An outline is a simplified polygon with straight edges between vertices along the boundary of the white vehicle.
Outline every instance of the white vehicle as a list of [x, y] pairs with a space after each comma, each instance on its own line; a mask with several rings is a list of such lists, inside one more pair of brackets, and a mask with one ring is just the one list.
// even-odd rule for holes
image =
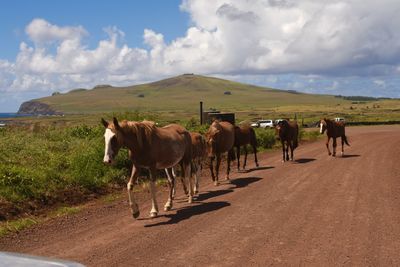
[[251, 124], [252, 127], [263, 128], [272, 128], [274, 127], [273, 122], [272, 120], [260, 120], [256, 122]]
[[284, 119], [278, 119], [274, 121], [274, 124], [275, 126], [279, 124], [277, 123], [284, 121]]
[[343, 118], [338, 117], [334, 119], [336, 122], [345, 122], [345, 119]]

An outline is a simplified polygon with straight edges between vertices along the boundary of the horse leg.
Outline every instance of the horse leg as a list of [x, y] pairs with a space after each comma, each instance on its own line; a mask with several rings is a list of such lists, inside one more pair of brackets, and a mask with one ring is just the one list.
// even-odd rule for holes
[[328, 152], [329, 157], [331, 154], [331, 152], [329, 148], [330, 137], [328, 136], [326, 143], [326, 145]]
[[131, 176], [128, 183], [127, 182], [127, 187], [129, 203], [132, 213], [133, 218], [138, 218], [140, 214], [137, 203], [136, 202], [133, 193], [133, 186], [135, 183], [139, 173], [134, 164], [132, 167], [132, 171]]
[[193, 173], [194, 177], [194, 194], [197, 194], [199, 191], [199, 183], [198, 170], [199, 172], [198, 163], [194, 159], [191, 163], [191, 172]]
[[173, 197], [175, 197], [176, 193], [176, 175], [174, 167], [172, 167], [171, 170], [172, 175], [173, 179]]
[[335, 157], [336, 155], [336, 149], [337, 145], [336, 138], [333, 138], [333, 152], [332, 156]]
[[247, 160], [248, 153], [247, 146], [246, 144], [244, 147], [245, 155], [245, 159], [244, 160], [243, 169], [245, 169], [246, 168]]
[[215, 176], [213, 168], [213, 158], [210, 158], [210, 170], [212, 178], [212, 181], [215, 181]]
[[233, 154], [234, 152], [233, 150], [229, 150], [227, 156], [227, 167], [226, 180], [229, 181], [230, 165], [232, 152]]
[[174, 195], [173, 195], [175, 190], [174, 189], [175, 185], [174, 176], [172, 172], [173, 169], [171, 168], [166, 168], [165, 171], [167, 175], [168, 180], [170, 189], [169, 193], [169, 197], [164, 207], [164, 211], [168, 211], [171, 210], [172, 206], [173, 206], [172, 202]]
[[156, 170], [155, 168], [151, 168], [150, 171], [150, 189], [152, 201], [152, 208], [150, 212], [150, 217], [153, 218], [157, 217], [158, 213], [158, 207], [156, 199], [156, 190], [155, 186], [156, 176]]
[[257, 156], [257, 149], [256, 145], [252, 144], [254, 145], [252, 145], [255, 159], [255, 163], [257, 168], [259, 167]]
[[344, 138], [342, 135], [341, 140], [341, 147], [342, 145], [341, 153], [342, 158], [344, 154]]
[[[237, 169], [239, 172], [240, 168], [240, 146], [237, 146], [236, 148], [237, 162]], [[229, 155], [228, 156], [229, 158]]]
[[220, 154], [217, 154], [216, 157], [216, 175], [214, 183], [215, 186], [218, 186], [219, 184], [219, 170], [221, 159], [221, 158]]
[[294, 159], [293, 155], [294, 149], [294, 142], [292, 141], [290, 141], [290, 145], [291, 157], [291, 161], [295, 160]]
[[282, 150], [283, 155], [283, 159], [282, 162], [285, 162], [285, 144], [283, 140], [281, 140]]
[[188, 191], [184, 177], [185, 175], [183, 163], [181, 161], [181, 173], [180, 178], [183, 188], [185, 195], [189, 194], [188, 193]]
[[286, 148], [286, 161], [289, 161], [289, 149], [290, 143], [291, 142], [287, 141]]
[[193, 189], [191, 177], [191, 166], [190, 161], [189, 163], [185, 163], [181, 165], [183, 166], [182, 172], [182, 176], [188, 180], [188, 185], [189, 189], [188, 194], [188, 203], [192, 203], [193, 195]]

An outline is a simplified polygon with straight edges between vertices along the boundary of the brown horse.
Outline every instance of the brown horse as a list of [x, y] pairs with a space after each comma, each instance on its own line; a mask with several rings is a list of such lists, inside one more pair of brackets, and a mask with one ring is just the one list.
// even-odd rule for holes
[[[191, 168], [192, 174], [194, 177], [194, 187], [193, 191], [196, 195], [199, 191], [199, 173], [202, 167], [202, 163], [207, 155], [206, 146], [206, 142], [204, 136], [199, 133], [195, 132], [190, 132], [192, 147]], [[175, 173], [173, 168], [169, 169], [166, 169], [167, 177], [174, 176], [175, 178]], [[181, 180], [185, 194], [189, 193], [188, 192], [186, 184], [181, 176]], [[174, 194], [175, 196], [175, 191]]]
[[243, 169], [245, 169], [247, 161], [247, 153], [248, 155], [247, 147], [248, 143], [252, 146], [255, 158], [256, 167], [260, 167], [259, 166], [257, 158], [257, 141], [254, 129], [247, 125], [243, 125], [245, 126], [235, 126], [235, 137], [234, 146], [236, 147], [237, 169], [240, 170], [240, 147], [244, 145], [245, 157], [243, 167]]
[[[121, 147], [126, 147], [129, 151], [129, 156], [133, 164], [131, 176], [127, 185], [129, 201], [133, 217], [136, 218], [139, 216], [139, 210], [134, 198], [133, 191], [133, 186], [139, 174], [139, 168], [144, 168], [149, 169], [150, 175], [150, 190], [152, 198], [152, 208], [150, 212], [150, 217], [156, 217], [158, 213], [158, 207], [156, 199], [155, 184], [157, 169], [163, 169], [170, 168], [182, 162], [183, 169], [183, 175], [189, 178], [189, 203], [192, 202], [192, 188], [190, 179], [191, 145], [191, 141], [189, 132], [181, 126], [176, 124], [171, 124], [161, 128], [156, 127], [154, 123], [146, 121], [140, 122], [127, 121], [125, 120], [120, 123], [114, 118], [112, 124], [102, 119], [102, 122], [105, 127], [105, 148], [104, 163], [111, 164], [114, 160]], [[170, 184], [170, 191], [169, 198], [165, 205], [164, 209], [169, 211], [172, 207], [172, 194], [174, 185], [173, 180]]]
[[[227, 168], [226, 179], [229, 180], [230, 165], [230, 161], [235, 158], [234, 151], [235, 128], [231, 123], [223, 121], [222, 122], [214, 121], [210, 126], [208, 132], [206, 133], [207, 151], [208, 156], [210, 159], [210, 169], [213, 181], [215, 185], [218, 185], [219, 169], [221, 158], [222, 153], [228, 152], [227, 161]], [[213, 161], [216, 156], [216, 165], [215, 167], [216, 175], [214, 175], [213, 166]]]
[[293, 162], [293, 154], [294, 150], [298, 147], [298, 132], [299, 134], [298, 125], [296, 121], [294, 121], [283, 120], [278, 122], [276, 126], [276, 131], [277, 139], [280, 140], [282, 145], [283, 161], [284, 162], [289, 160], [289, 147], [291, 151], [291, 159]]
[[202, 168], [202, 163], [206, 157], [207, 156], [207, 152], [206, 141], [204, 137], [204, 136], [199, 133], [194, 132], [190, 132], [192, 144], [192, 162], [191, 169], [194, 176], [194, 192], [196, 195], [199, 191], [199, 173]]
[[[346, 143], [346, 145], [350, 146], [347, 140], [347, 138], [345, 134], [345, 122], [341, 121], [336, 122], [325, 118], [320, 121], [320, 133], [323, 134], [326, 129], [327, 134], [327, 138], [326, 145], [328, 151], [328, 155], [336, 156], [336, 146], [337, 148], [336, 138], [341, 137], [341, 142], [342, 148], [341, 153], [342, 157], [344, 153], [344, 143]], [[329, 148], [329, 143], [331, 137], [333, 140], [333, 152], [332, 154]]]

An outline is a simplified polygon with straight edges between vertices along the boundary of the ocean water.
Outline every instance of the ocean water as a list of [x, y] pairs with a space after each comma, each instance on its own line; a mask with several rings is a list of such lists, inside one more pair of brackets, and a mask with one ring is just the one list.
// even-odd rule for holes
[[5, 118], [13, 118], [18, 117], [31, 116], [33, 115], [25, 114], [9, 113], [0, 113], [0, 119]]

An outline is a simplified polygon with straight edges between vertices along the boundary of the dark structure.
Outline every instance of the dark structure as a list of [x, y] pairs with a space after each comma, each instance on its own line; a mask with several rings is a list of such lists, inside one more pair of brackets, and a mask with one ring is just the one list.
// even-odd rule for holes
[[200, 125], [203, 125], [204, 121], [203, 114], [203, 103], [204, 102], [200, 101]]
[[214, 120], [225, 121], [229, 122], [234, 125], [235, 125], [235, 113], [222, 113], [219, 111], [210, 111], [206, 112], [203, 112], [203, 116], [204, 120], [206, 123], [211, 124]]

